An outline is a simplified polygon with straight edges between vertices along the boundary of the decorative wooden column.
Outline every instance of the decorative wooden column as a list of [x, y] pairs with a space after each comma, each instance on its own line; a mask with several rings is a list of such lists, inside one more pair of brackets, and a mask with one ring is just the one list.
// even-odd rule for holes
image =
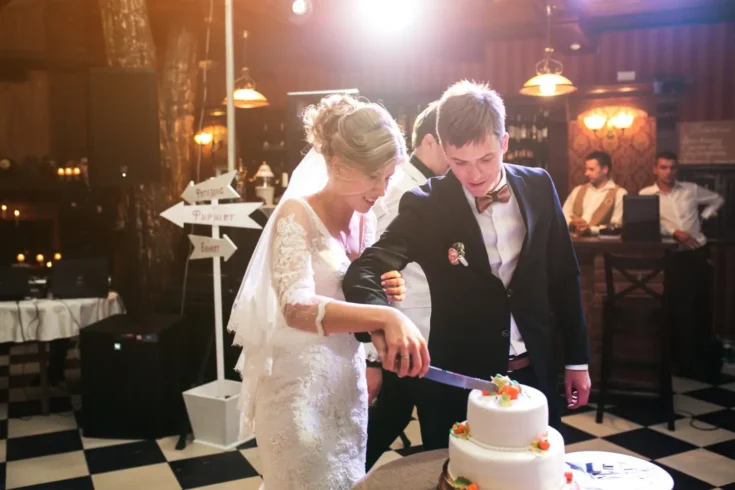
[[[158, 66], [159, 78], [159, 106], [161, 145], [161, 182], [151, 185], [143, 185], [126, 191], [120, 210], [120, 215], [128, 226], [124, 236], [129, 242], [121, 260], [132, 261], [138, 267], [123, 267], [128, 277], [119, 281], [125, 285], [123, 295], [132, 314], [163, 310], [165, 294], [182, 276], [184, 255], [188, 249], [183, 231], [160, 218], [159, 213], [176, 202], [191, 176], [191, 163], [190, 142], [193, 137], [197, 44], [196, 13], [189, 5], [184, 7], [168, 18], [165, 58]], [[157, 67], [156, 52], [145, 0], [99, 0], [108, 64], [115, 67]]]

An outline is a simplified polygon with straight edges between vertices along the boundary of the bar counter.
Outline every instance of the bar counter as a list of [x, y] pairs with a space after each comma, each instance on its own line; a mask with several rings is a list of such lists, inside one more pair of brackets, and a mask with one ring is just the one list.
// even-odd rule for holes
[[[678, 247], [674, 239], [663, 239], [658, 242], [639, 242], [623, 241], [618, 237], [572, 237], [580, 268], [583, 305], [588, 327], [590, 348], [590, 374], [594, 388], [599, 381], [602, 347], [602, 307], [606, 292], [604, 261], [603, 254], [608, 253], [637, 257], [659, 257], [664, 255], [666, 251]], [[613, 379], [617, 385], [627, 388], [649, 388], [656, 384], [656, 374], [629, 368], [613, 371]], [[627, 339], [619, 334], [613, 350], [619, 355], [623, 352], [625, 358], [640, 359], [648, 357], [652, 351], [658, 351], [658, 345], [638, 339]], [[628, 282], [618, 276], [615, 282]], [[644, 314], [639, 320], [644, 323], [647, 319]], [[658, 276], [657, 282], [662, 283], [662, 276]]]

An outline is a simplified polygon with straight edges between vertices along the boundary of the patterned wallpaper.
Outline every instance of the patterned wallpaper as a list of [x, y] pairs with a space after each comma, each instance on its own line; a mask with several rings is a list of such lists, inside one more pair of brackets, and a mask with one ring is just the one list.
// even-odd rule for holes
[[626, 130], [622, 133], [616, 129], [613, 138], [608, 138], [606, 131], [602, 130], [596, 133], [586, 128], [583, 123], [576, 121], [568, 122], [569, 190], [585, 182], [584, 173], [584, 157], [592, 151], [604, 151], [610, 154], [613, 162], [612, 177], [617, 184], [627, 189], [629, 193], [637, 194], [640, 189], [653, 183], [652, 166], [655, 160], [656, 148], [656, 122], [654, 118], [636, 118], [631, 128]]

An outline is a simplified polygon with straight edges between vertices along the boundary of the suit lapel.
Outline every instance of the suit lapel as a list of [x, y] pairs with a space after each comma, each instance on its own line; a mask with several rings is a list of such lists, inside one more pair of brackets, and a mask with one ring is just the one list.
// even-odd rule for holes
[[531, 194], [526, 185], [526, 181], [520, 177], [514, 168], [509, 165], [505, 165], [506, 177], [517, 202], [526, 228], [526, 232], [518, 262], [515, 269], [514, 274], [519, 270], [525, 256], [528, 252], [532, 241], [532, 237], [536, 227], [537, 216], [533, 209], [533, 205], [530, 198]]
[[[465, 256], [469, 268], [484, 275], [493, 276], [483, 237], [473, 209], [468, 201], [461, 184], [451, 171], [446, 174], [447, 196], [448, 203], [444, 208], [448, 215], [446, 220], [453, 225], [449, 228], [453, 230], [448, 237], [453, 241], [447, 245], [447, 251], [455, 243], [460, 242], [465, 245]], [[456, 267], [463, 267], [461, 264]]]

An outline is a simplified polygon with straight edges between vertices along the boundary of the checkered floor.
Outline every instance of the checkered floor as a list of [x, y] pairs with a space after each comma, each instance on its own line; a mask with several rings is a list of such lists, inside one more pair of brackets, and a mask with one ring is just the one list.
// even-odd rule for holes
[[[79, 392], [79, 363], [72, 348], [69, 354], [66, 383], [52, 389], [51, 416], [40, 416], [39, 389], [29, 385], [38, 371], [34, 346], [0, 346], [0, 489], [56, 489], [73, 490], [154, 489], [159, 490], [188, 488], [255, 490], [260, 486], [258, 449], [254, 441], [234, 451], [223, 452], [193, 444], [180, 451], [175, 450], [176, 438], [140, 441], [103, 440], [84, 438], [78, 424], [81, 402]], [[674, 476], [676, 490], [735, 489], [735, 377], [724, 374], [720, 384], [713, 385], [682, 378], [675, 379], [676, 407], [679, 414], [675, 432], [667, 432], [662, 415], [653, 402], [625, 399], [613, 400], [603, 424], [595, 424], [592, 408], [566, 415], [564, 419], [566, 451], [599, 450], [629, 454], [656, 462]], [[390, 452], [383, 455], [379, 465], [421, 451], [418, 421], [413, 421], [406, 432], [413, 445], [405, 449], [398, 440]]]

